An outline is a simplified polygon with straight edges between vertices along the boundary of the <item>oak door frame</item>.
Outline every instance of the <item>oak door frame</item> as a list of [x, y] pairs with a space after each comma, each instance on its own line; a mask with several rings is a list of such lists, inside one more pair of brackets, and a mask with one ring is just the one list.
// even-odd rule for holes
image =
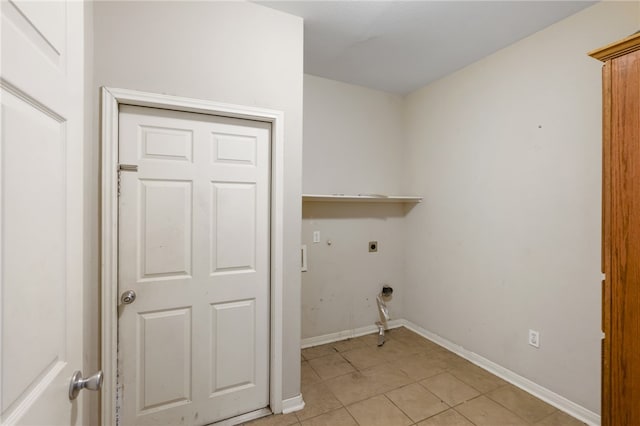
[[101, 300], [101, 365], [105, 376], [101, 394], [101, 425], [115, 425], [116, 405], [117, 338], [117, 319], [118, 296], [117, 292], [118, 268], [118, 151], [119, 105], [127, 105], [149, 107], [185, 112], [191, 112], [271, 123], [270, 218], [270, 317], [269, 396], [270, 408], [275, 414], [282, 411], [283, 298], [284, 222], [284, 115], [282, 111], [221, 103], [210, 101], [116, 88], [102, 87], [101, 92]]

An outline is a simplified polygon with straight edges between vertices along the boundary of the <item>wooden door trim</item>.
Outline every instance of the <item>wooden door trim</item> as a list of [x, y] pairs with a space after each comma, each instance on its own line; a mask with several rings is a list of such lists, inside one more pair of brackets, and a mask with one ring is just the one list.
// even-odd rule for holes
[[603, 132], [602, 153], [602, 189], [601, 270], [603, 275], [602, 286], [602, 307], [601, 328], [603, 335], [601, 343], [601, 418], [602, 426], [610, 426], [610, 417], [611, 400], [610, 396], [611, 382], [611, 285], [611, 262], [610, 258], [611, 248], [610, 240], [611, 236], [610, 228], [611, 224], [611, 172], [610, 168], [611, 154], [611, 63], [607, 62], [603, 66], [602, 80], [603, 118], [602, 128]]
[[117, 319], [118, 221], [118, 143], [119, 105], [140, 106], [237, 118], [271, 123], [271, 147], [270, 244], [271, 250], [270, 271], [270, 346], [269, 397], [271, 410], [276, 414], [282, 411], [283, 298], [284, 222], [283, 214], [284, 186], [284, 115], [282, 111], [221, 103], [210, 101], [123, 89], [102, 87], [101, 92], [101, 149], [102, 153], [101, 176], [101, 363], [104, 374], [104, 381], [101, 396], [101, 424], [106, 425], [115, 424], [117, 353]]

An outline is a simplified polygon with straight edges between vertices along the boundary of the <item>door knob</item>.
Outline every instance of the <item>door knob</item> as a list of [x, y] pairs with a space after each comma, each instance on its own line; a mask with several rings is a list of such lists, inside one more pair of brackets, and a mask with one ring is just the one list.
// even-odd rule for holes
[[81, 389], [86, 389], [96, 391], [100, 390], [102, 385], [103, 379], [103, 372], [99, 371], [95, 374], [87, 378], [82, 378], [82, 372], [78, 370], [74, 372], [72, 376], [69, 388], [69, 399], [72, 400], [76, 399]]
[[120, 299], [122, 303], [126, 305], [134, 302], [136, 298], [136, 293], [132, 290], [128, 290], [124, 292], [123, 292]]

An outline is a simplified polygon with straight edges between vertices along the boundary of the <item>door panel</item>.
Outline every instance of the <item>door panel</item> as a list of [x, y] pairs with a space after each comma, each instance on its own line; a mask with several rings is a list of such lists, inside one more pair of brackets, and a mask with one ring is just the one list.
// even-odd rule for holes
[[[192, 357], [191, 348], [191, 308], [186, 308], [139, 314], [138, 318], [139, 342], [140, 342], [139, 377], [137, 385], [140, 393], [138, 400], [140, 404], [138, 408], [142, 412], [152, 410], [156, 411], [180, 404], [188, 403], [191, 398], [191, 361]], [[167, 335], [171, 336], [171, 340], [165, 339]]]
[[1, 51], [0, 97], [1, 103], [0, 232], [1, 239], [0, 330], [0, 421], [3, 425], [18, 424], [71, 425], [82, 421], [82, 395], [72, 403], [69, 399], [69, 382], [73, 371], [82, 369], [83, 327], [82, 292], [83, 256], [82, 188], [83, 80], [83, 3], [1, 1]]
[[[63, 244], [66, 238], [65, 193], [66, 181], [59, 171], [66, 169], [64, 128], [63, 124], [6, 91], [3, 95], [2, 115], [3, 123], [3, 181], [4, 185], [3, 204], [4, 245], [3, 262], [3, 340], [2, 409], [3, 413], [20, 403], [38, 383], [52, 371], [60, 368], [65, 361], [65, 320], [64, 316], [65, 296], [66, 255]], [[37, 165], [38, 176], [31, 179], [24, 179], [24, 161], [28, 158], [31, 166]], [[32, 354], [25, 358], [24, 353]]]
[[250, 386], [256, 382], [256, 374], [253, 355], [255, 351], [255, 299], [242, 301], [216, 304], [212, 305], [212, 345], [211, 349], [213, 365], [211, 366], [212, 378], [211, 394], [226, 392], [231, 392], [239, 388]]
[[42, 1], [38, 2], [18, 1], [10, 1], [11, 5], [26, 19], [39, 34], [42, 39], [59, 55], [63, 51], [64, 47], [66, 34], [65, 33], [66, 6], [65, 2], [55, 1]]
[[214, 163], [232, 163], [245, 165], [251, 167], [255, 167], [256, 161], [256, 142], [255, 138], [213, 133], [214, 148], [213, 152], [215, 156], [213, 160]]
[[206, 424], [268, 406], [269, 308], [269, 225], [270, 125], [262, 123], [139, 107], [124, 106], [120, 111], [119, 141], [120, 163], [138, 165], [138, 172], [122, 171], [120, 177], [119, 222], [119, 291], [134, 290], [137, 296], [136, 302], [119, 307], [119, 360], [122, 424]]
[[256, 216], [256, 188], [254, 184], [213, 182], [212, 203], [213, 207], [212, 222], [212, 273], [218, 273], [244, 270], [249, 271], [255, 271], [255, 245], [256, 237], [255, 232]]
[[147, 126], [140, 126], [141, 140], [142, 158], [172, 161], [183, 161], [192, 162], [193, 138], [193, 131], [186, 129], [176, 129]]
[[[152, 280], [158, 277], [185, 277], [191, 275], [192, 219], [192, 183], [183, 181], [151, 180], [139, 180], [141, 198], [140, 249], [139, 256], [141, 260], [139, 280]], [[171, 228], [171, 233], [165, 230]]]

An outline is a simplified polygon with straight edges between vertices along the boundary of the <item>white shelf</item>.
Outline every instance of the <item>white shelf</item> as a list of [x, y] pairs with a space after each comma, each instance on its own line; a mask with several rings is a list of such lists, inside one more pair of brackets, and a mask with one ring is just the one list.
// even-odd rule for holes
[[424, 198], [415, 196], [390, 196], [375, 194], [360, 194], [356, 195], [338, 194], [302, 194], [302, 198], [303, 202], [357, 202], [380, 203], [421, 203]]

